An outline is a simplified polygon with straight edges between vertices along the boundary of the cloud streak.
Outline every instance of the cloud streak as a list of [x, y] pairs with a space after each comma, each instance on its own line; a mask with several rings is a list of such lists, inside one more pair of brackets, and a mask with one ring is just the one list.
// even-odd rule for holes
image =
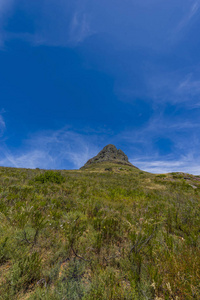
[[0, 114], [0, 137], [3, 136], [4, 132], [5, 132], [6, 126], [3, 116]]
[[[200, 142], [199, 134], [200, 126], [200, 122], [195, 122], [179, 119], [171, 120], [171, 118], [163, 115], [163, 111], [151, 118], [147, 126], [139, 129], [121, 132], [117, 139], [122, 140], [124, 144], [128, 145], [130, 161], [138, 167], [146, 171], [154, 173], [160, 173], [180, 171], [196, 174], [200, 174], [200, 156], [199, 152]], [[157, 142], [162, 141], [162, 139], [171, 145], [170, 148], [166, 153], [161, 151], [166, 148], [162, 145], [158, 146]]]
[[190, 74], [181, 82], [180, 83], [177, 89], [177, 92], [181, 94], [187, 94], [191, 96], [200, 95], [200, 80], [196, 79], [195, 80], [192, 78], [192, 74]]
[[14, 4], [14, 0], [1, 0], [0, 3], [0, 48], [3, 48], [4, 46], [4, 42], [6, 38], [7, 34], [4, 30], [4, 26], [7, 21], [10, 14], [13, 8]]
[[13, 152], [6, 147], [2, 145], [1, 150], [0, 165], [7, 166], [21, 167], [30, 168], [34, 168], [38, 167], [42, 168], [59, 169], [63, 169], [70, 165], [72, 169], [73, 168], [80, 168], [90, 157], [95, 155], [98, 151], [98, 149], [92, 141], [93, 137], [89, 138], [85, 135], [82, 135], [66, 129], [61, 129], [63, 130], [43, 132], [36, 134], [29, 139], [25, 141], [25, 142], [21, 149], [17, 149]]
[[[166, 33], [174, 28], [170, 23], [177, 24], [180, 10], [177, 9], [179, 1], [175, 0], [175, 4], [158, 1], [126, 1], [124, 2], [120, 0], [112, 1], [103, 0], [95, 2], [91, 0], [75, 0], [70, 2], [61, 0], [43, 0], [27, 5], [27, 1], [20, 0], [15, 2], [15, 6], [18, 7], [34, 19], [35, 27], [35, 33], [32, 37], [32, 43], [39, 44], [63, 46], [75, 45], [82, 42], [88, 37], [95, 33], [107, 35], [115, 43], [115, 47], [120, 48], [127, 45], [132, 48], [136, 46], [152, 47], [156, 49], [162, 46], [166, 47], [167, 43]], [[179, 31], [196, 15], [199, 9], [199, 1], [195, 1], [186, 17], [182, 12], [182, 20], [178, 25], [176, 30]], [[14, 0], [1, 0], [0, 5], [0, 11], [5, 11], [13, 5], [14, 7]], [[18, 37], [31, 39], [31, 35], [27, 36], [19, 33]], [[188, 0], [183, 0], [183, 6], [188, 6]], [[172, 15], [176, 17], [172, 20]], [[162, 26], [159, 25], [162, 21]]]
[[85, 13], [75, 12], [72, 18], [72, 19], [69, 30], [69, 43], [75, 45], [82, 42], [83, 41], [88, 37], [94, 33], [91, 29], [88, 15]]
[[172, 159], [167, 161], [165, 160], [157, 160], [156, 161], [154, 157], [141, 157], [135, 160], [136, 159], [130, 159], [130, 162], [134, 165], [145, 171], [152, 173], [164, 173], [179, 172], [183, 172], [192, 174], [196, 175], [200, 175], [200, 156], [198, 160], [195, 159], [189, 155], [188, 157], [183, 156], [178, 159]]
[[184, 107], [194, 107], [199, 106], [200, 100], [199, 102], [200, 90], [200, 84], [199, 71], [200, 67], [197, 63], [197, 65], [179, 69], [175, 71], [162, 70], [162, 72], [153, 68], [153, 66], [151, 70], [150, 66], [145, 76], [146, 87], [146, 95], [155, 103], [165, 104], [168, 103], [180, 105]]
[[189, 11], [186, 16], [184, 16], [178, 25], [175, 31], [177, 33], [179, 33], [181, 31], [190, 24], [191, 21], [199, 11], [200, 7], [200, 1], [195, 1], [191, 6], [189, 10]]

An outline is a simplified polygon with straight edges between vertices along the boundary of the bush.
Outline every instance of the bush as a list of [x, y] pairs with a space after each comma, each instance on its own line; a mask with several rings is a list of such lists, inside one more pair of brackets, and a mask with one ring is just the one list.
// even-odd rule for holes
[[105, 168], [105, 171], [112, 171], [113, 170], [110, 166], [109, 168]]
[[15, 262], [12, 268], [11, 273], [10, 283], [12, 288], [14, 292], [15, 293], [21, 289], [26, 290], [28, 289], [30, 285], [34, 284], [36, 282], [40, 279], [41, 271], [41, 258], [40, 260], [39, 255], [37, 252], [33, 252], [33, 253], [28, 255], [24, 255], [20, 260]]
[[35, 179], [36, 182], [44, 183], [49, 182], [59, 184], [65, 182], [65, 177], [60, 174], [62, 173], [53, 171], [49, 170], [51, 171], [47, 171], [43, 174], [36, 176]]
[[168, 176], [165, 174], [160, 174], [155, 177], [157, 178], [166, 178]]

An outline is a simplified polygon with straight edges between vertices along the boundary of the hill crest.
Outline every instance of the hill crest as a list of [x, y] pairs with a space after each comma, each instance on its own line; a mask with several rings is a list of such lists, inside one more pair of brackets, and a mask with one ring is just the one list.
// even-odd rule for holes
[[91, 165], [92, 164], [107, 162], [110, 162], [124, 165], [128, 165], [134, 167], [130, 162], [129, 163], [128, 157], [121, 149], [117, 149], [115, 145], [109, 144], [103, 148], [97, 155], [87, 161], [85, 165], [82, 167], [86, 167]]

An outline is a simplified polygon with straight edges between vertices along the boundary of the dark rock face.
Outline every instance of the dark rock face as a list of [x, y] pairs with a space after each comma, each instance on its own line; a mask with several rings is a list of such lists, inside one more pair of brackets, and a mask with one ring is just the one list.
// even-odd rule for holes
[[133, 166], [128, 160], [128, 158], [123, 151], [119, 149], [119, 151], [114, 145], [108, 144], [110, 145], [105, 146], [96, 156], [87, 161], [87, 162], [84, 166], [84, 167], [94, 163], [109, 162], [117, 163], [126, 165]]

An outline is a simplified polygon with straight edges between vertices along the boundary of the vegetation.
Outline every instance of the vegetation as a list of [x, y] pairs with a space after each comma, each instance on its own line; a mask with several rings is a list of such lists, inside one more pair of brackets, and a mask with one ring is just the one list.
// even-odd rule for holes
[[60, 174], [62, 173], [58, 172], [57, 172], [50, 170], [44, 173], [37, 176], [36, 176], [34, 180], [37, 182], [44, 183], [48, 182], [55, 183], [59, 184], [65, 182], [65, 177]]
[[0, 300], [25, 299], [43, 299], [47, 300], [62, 299], [85, 299], [89, 300], [110, 299], [177, 299], [200, 299], [200, 178], [187, 174], [178, 173], [159, 175], [150, 174], [131, 167], [106, 163], [100, 163], [78, 171], [45, 171], [38, 169], [33, 170], [27, 169], [0, 168]]

